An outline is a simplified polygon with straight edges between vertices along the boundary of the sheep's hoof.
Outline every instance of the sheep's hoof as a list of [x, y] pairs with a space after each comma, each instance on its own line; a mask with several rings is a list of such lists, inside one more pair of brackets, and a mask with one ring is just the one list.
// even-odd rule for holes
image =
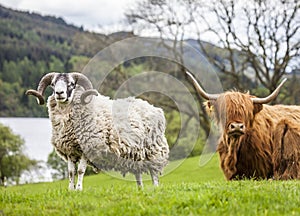
[[75, 185], [69, 185], [69, 190], [73, 190], [71, 191], [75, 190]]
[[83, 189], [81, 185], [77, 185], [76, 187], [76, 191], [82, 191], [82, 189]]

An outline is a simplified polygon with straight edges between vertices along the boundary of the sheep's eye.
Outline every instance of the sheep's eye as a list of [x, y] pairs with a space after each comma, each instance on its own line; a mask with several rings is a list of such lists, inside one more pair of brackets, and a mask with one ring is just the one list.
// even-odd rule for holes
[[54, 83], [51, 83], [50, 85], [53, 89], [54, 87]]
[[75, 83], [72, 82], [68, 84], [68, 88], [72, 88], [72, 90], [75, 86]]

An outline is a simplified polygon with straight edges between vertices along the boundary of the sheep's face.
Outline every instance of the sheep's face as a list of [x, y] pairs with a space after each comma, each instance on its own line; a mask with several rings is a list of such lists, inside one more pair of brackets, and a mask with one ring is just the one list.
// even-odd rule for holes
[[63, 74], [58, 74], [52, 79], [51, 86], [53, 89], [53, 94], [57, 103], [61, 103], [66, 104], [70, 103], [72, 100], [74, 95], [74, 91], [76, 84], [75, 80], [72, 77], [65, 73], [61, 73]]

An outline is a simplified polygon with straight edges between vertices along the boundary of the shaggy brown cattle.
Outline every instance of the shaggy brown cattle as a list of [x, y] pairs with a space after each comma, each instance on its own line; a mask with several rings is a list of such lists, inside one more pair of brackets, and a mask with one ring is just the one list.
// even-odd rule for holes
[[208, 100], [205, 104], [207, 111], [218, 125], [221, 131], [221, 135], [217, 148], [220, 158], [221, 167], [225, 175], [228, 180], [245, 178], [262, 179], [272, 178], [277, 179], [300, 179], [300, 106], [273, 105], [265, 105], [274, 99], [278, 94], [281, 87], [286, 80], [282, 81], [275, 91], [266, 98], [258, 98], [247, 93], [243, 93], [235, 91], [230, 91], [220, 94], [209, 94], [204, 91], [193, 76], [188, 71], [187, 73], [193, 82], [193, 84], [199, 95]]

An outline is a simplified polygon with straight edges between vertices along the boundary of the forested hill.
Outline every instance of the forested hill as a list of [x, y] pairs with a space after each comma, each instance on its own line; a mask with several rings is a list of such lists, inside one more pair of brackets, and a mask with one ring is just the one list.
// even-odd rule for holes
[[[4, 7], [0, 5], [0, 90], [0, 117], [47, 117], [47, 112], [46, 107], [37, 106], [36, 102], [33, 97], [30, 98], [24, 94], [30, 88], [35, 88], [43, 74], [52, 71], [68, 72], [69, 71], [81, 71], [91, 58], [101, 50], [114, 42], [130, 37], [135, 36], [130, 32], [118, 32], [108, 35], [92, 33], [84, 30], [83, 28], [68, 24], [61, 18], [50, 16], [42, 16], [36, 13], [12, 10]], [[201, 42], [206, 48], [206, 52], [212, 58], [222, 62], [228, 53], [221, 48], [205, 42]], [[158, 61], [149, 60], [148, 64], [153, 64], [150, 68], [161, 71], [170, 71], [178, 69], [176, 64], [167, 63], [162, 60]], [[112, 91], [121, 83], [122, 79], [127, 77], [124, 71], [115, 76], [114, 86], [112, 86]], [[186, 42], [201, 52], [198, 42], [194, 40], [186, 40]], [[145, 60], [140, 60], [139, 64], [142, 64], [147, 68]], [[237, 53], [236, 64], [240, 64]], [[137, 68], [139, 73], [142, 69]]]
[[85, 63], [100, 50], [111, 43], [124, 38], [132, 36], [130, 32], [122, 32], [109, 35], [97, 34], [86, 31], [82, 28], [67, 24], [62, 18], [58, 18], [51, 16], [42, 16], [38, 14], [13, 10], [4, 7], [0, 5], [0, 39], [1, 43], [0, 50], [0, 117], [9, 116], [46, 116], [46, 111], [32, 103], [24, 93], [28, 87], [32, 88], [33, 84], [38, 82], [42, 74], [49, 71], [66, 71], [75, 70], [80, 71]]
[[126, 34], [114, 34], [106, 36], [106, 35], [92, 33], [82, 30], [84, 29], [67, 24], [62, 18], [58, 18], [51, 16], [43, 16], [33, 13], [17, 11], [5, 8], [0, 5], [0, 36], [1, 40], [0, 61], [2, 65], [4, 60], [17, 60], [22, 59], [27, 56], [31, 60], [35, 61], [42, 60], [48, 60], [49, 56], [53, 55], [61, 59], [67, 58], [73, 55], [77, 55], [92, 56], [109, 43], [121, 39], [125, 36], [130, 36], [130, 33]]

